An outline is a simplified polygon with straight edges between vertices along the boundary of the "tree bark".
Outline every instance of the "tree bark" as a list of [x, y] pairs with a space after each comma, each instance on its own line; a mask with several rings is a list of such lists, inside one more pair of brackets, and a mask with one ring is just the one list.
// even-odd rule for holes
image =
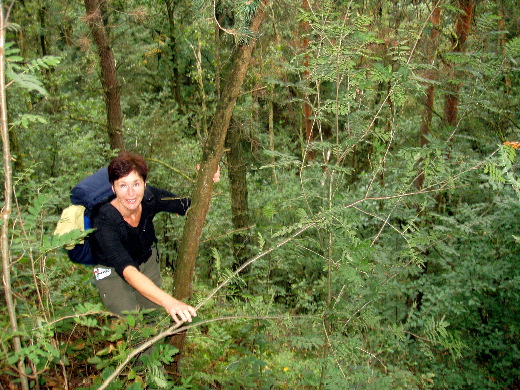
[[[227, 132], [235, 104], [243, 83], [250, 60], [254, 42], [247, 44], [242, 44], [234, 55], [231, 73], [225, 84], [227, 87], [222, 91], [213, 120], [208, 130], [208, 137], [204, 146], [202, 159], [195, 186], [192, 196], [192, 204], [187, 216], [180, 245], [179, 255], [173, 281], [173, 293], [176, 298], [182, 300], [192, 297], [192, 284], [196, 259], [198, 252], [201, 234], [209, 207], [213, 183], [213, 176], [216, 171], [223, 152]], [[172, 337], [170, 341], [180, 351], [175, 362], [168, 368], [177, 374], [179, 361], [184, 346], [185, 334], [180, 334]], [[266, 1], [261, 1], [249, 27], [252, 32], [257, 32], [264, 17], [264, 8]]]
[[[12, 195], [13, 191], [12, 176], [12, 159], [10, 151], [10, 147], [7, 120], [7, 114], [5, 88], [5, 42], [6, 24], [3, 1], [0, 0], [0, 126], [3, 148], [4, 191], [4, 205], [2, 209], [1, 241], [0, 239], [2, 262], [2, 279], [4, 292], [6, 301], [6, 305], [10, 323], [10, 329], [13, 335], [13, 348], [16, 353], [21, 353], [21, 341], [18, 335], [18, 326], [14, 299], [13, 298], [11, 279], [11, 256], [9, 242], [8, 231], [10, 224], [10, 218], [12, 207]], [[23, 390], [29, 390], [24, 360], [20, 359], [17, 364], [21, 386]]]
[[220, 47], [220, 28], [219, 24], [223, 21], [223, 15], [221, 15], [219, 22], [215, 24], [215, 35], [214, 33], [215, 41], [215, 85], [216, 95], [219, 99], [221, 89], [220, 84], [221, 70]]
[[[422, 117], [419, 141], [419, 146], [421, 147], [425, 146], [428, 142], [427, 138], [431, 130], [434, 109], [435, 95], [435, 88], [432, 82], [426, 87], [425, 96], [425, 102]], [[430, 32], [427, 51], [428, 55], [428, 63], [431, 67], [435, 64], [438, 45], [438, 37], [440, 33], [440, 25], [441, 9], [440, 7], [442, 0], [432, 0], [433, 9], [430, 18], [432, 24], [432, 28]], [[425, 177], [423, 172], [420, 172], [415, 182], [416, 189], [422, 189]], [[429, 70], [425, 77], [426, 78], [433, 81], [437, 79], [437, 76], [435, 70]]]
[[[475, 5], [475, 0], [458, 0], [458, 6], [461, 10], [455, 23], [455, 34], [453, 38], [453, 52], [457, 53], [461, 53], [465, 51], [465, 43], [469, 34], [469, 31], [473, 17]], [[455, 128], [457, 126], [458, 116], [460, 83], [455, 81], [450, 84], [448, 93], [445, 97], [445, 101], [443, 121], [445, 125]], [[456, 73], [454, 67], [451, 63], [449, 66], [449, 73], [452, 79], [456, 79]]]
[[122, 129], [122, 116], [120, 100], [120, 93], [118, 84], [116, 66], [114, 56], [110, 44], [107, 30], [103, 16], [102, 3], [106, 0], [84, 0], [85, 7], [87, 13], [86, 18], [87, 22], [90, 27], [95, 42], [97, 46], [101, 69], [101, 80], [107, 113], [107, 128], [111, 149], [125, 150]]
[[38, 11], [39, 19], [40, 23], [39, 40], [40, 42], [41, 56], [45, 56], [49, 53], [47, 53], [47, 48], [45, 32], [46, 28], [46, 15], [47, 9], [45, 5], [43, 5]]
[[[275, 145], [274, 122], [274, 87], [275, 86], [271, 85], [269, 95], [269, 117], [268, 121], [269, 135], [269, 150], [274, 153], [275, 150]], [[272, 179], [274, 184], [276, 185], [278, 184], [277, 180], [276, 169], [274, 165], [275, 161], [274, 154], [270, 157], [270, 161], [273, 166], [272, 171]]]
[[235, 232], [233, 235], [233, 245], [234, 259], [233, 270], [235, 270], [252, 256], [248, 248], [250, 241], [250, 237], [247, 231], [251, 225], [248, 205], [247, 172], [246, 161], [243, 149], [243, 139], [240, 127], [231, 125], [227, 134], [226, 145], [229, 150], [227, 154], [228, 169], [228, 173], [230, 184], [232, 221]]
[[[312, 113], [309, 96], [306, 94], [304, 95], [303, 114], [303, 121], [305, 132], [306, 157], [309, 161], [313, 161], [315, 157], [315, 154], [313, 150], [308, 150], [308, 146], [314, 140], [313, 127], [313, 122], [311, 117]], [[307, 34], [309, 30], [309, 23], [306, 21], [302, 21], [302, 30], [303, 36], [302, 47], [304, 51], [307, 50], [308, 44], [308, 39]], [[303, 73], [304, 79], [306, 82], [309, 77], [309, 73], [308, 69], [309, 65], [308, 55], [305, 55], [303, 64], [305, 69]], [[305, 12], [310, 10], [309, 0], [302, 0], [302, 6]]]
[[[505, 20], [508, 13], [507, 7], [502, 0], [498, 2], [499, 7], [498, 8], [499, 17], [498, 22], [498, 31], [507, 31]], [[512, 85], [510, 73], [510, 63], [508, 60], [505, 64], [506, 71], [504, 78], [506, 96], [510, 96], [511, 94]], [[505, 59], [507, 55], [506, 53], [507, 33], [502, 33], [499, 37], [498, 42], [501, 49], [502, 54]]]
[[181, 97], [180, 87], [181, 83], [180, 80], [178, 60], [177, 49], [177, 42], [175, 32], [175, 21], [174, 10], [176, 5], [175, 0], [164, 0], [166, 6], [168, 18], [169, 30], [169, 42], [168, 46], [170, 51], [169, 61], [172, 68], [172, 72], [170, 76], [170, 89], [179, 108], [179, 112], [183, 113], [183, 109]]

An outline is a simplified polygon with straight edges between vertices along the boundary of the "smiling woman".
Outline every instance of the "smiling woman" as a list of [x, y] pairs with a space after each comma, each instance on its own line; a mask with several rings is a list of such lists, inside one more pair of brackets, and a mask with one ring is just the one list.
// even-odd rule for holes
[[133, 170], [131, 173], [124, 177], [115, 181], [114, 182], [112, 188], [116, 196], [117, 197], [110, 202], [121, 214], [127, 223], [134, 227], [138, 226], [140, 220], [142, 209], [142, 201], [146, 185], [140, 174]]
[[160, 274], [159, 259], [156, 247], [157, 240], [153, 223], [154, 216], [161, 211], [185, 215], [190, 203], [189, 198], [178, 198], [175, 194], [146, 184], [148, 171], [145, 159], [139, 155], [124, 152], [112, 160], [108, 168], [108, 174], [114, 196], [94, 209], [92, 213], [92, 226], [96, 229], [91, 242], [93, 255], [98, 265], [94, 269], [95, 281], [105, 306], [116, 315], [129, 310], [163, 307], [177, 323], [191, 321], [196, 312], [194, 308], [174, 298], [161, 288], [162, 279]]

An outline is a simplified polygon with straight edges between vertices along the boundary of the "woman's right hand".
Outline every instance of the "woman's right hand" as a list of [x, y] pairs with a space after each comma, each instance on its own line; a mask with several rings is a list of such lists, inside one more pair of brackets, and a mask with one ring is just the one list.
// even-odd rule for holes
[[172, 297], [170, 302], [164, 305], [165, 310], [169, 313], [173, 320], [178, 324], [185, 322], [192, 322], [192, 317], [196, 317], [197, 315], [195, 308], [187, 304]]

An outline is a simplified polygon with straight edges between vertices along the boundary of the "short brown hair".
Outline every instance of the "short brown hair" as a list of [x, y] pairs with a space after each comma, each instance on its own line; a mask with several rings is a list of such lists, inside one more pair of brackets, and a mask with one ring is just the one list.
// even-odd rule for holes
[[140, 155], [128, 152], [122, 152], [111, 161], [108, 167], [108, 174], [110, 183], [113, 184], [117, 180], [126, 176], [134, 171], [146, 182], [148, 171], [146, 160]]

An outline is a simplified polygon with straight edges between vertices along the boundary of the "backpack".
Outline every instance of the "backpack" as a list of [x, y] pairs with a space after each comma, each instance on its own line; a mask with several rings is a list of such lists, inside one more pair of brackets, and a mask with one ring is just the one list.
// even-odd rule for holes
[[[104, 167], [81, 181], [72, 190], [70, 196], [71, 205], [64, 209], [57, 226], [54, 234], [62, 235], [76, 229], [82, 231], [86, 231], [91, 228], [90, 216], [93, 208], [113, 195], [112, 186], [108, 178], [108, 168]], [[96, 263], [93, 258], [87, 235], [83, 240], [83, 241], [77, 244], [65, 247], [69, 258], [72, 262], [85, 265], [95, 265]]]

